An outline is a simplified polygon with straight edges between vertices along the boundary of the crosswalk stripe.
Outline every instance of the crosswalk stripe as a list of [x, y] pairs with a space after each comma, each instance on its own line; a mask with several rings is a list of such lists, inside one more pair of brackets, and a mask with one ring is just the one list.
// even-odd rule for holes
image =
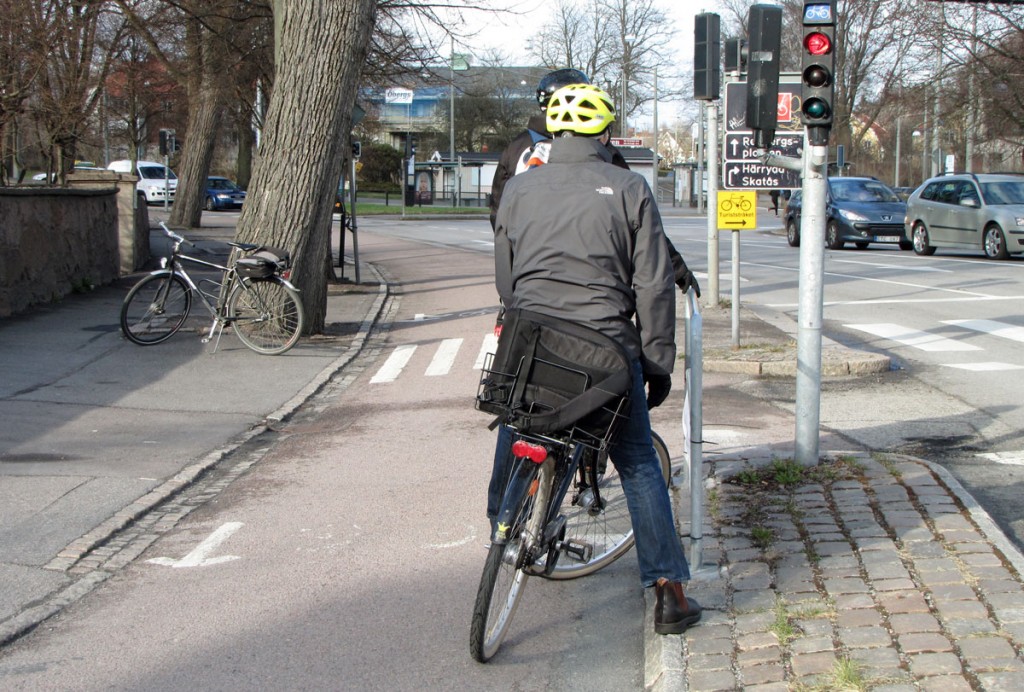
[[498, 337], [492, 333], [488, 333], [485, 337], [474, 365], [474, 370], [482, 370], [487, 354], [496, 352], [498, 340]]
[[434, 355], [425, 373], [426, 376], [442, 376], [447, 374], [451, 369], [463, 342], [463, 338], [452, 338], [443, 340]]
[[384, 364], [371, 379], [369, 383], [381, 383], [394, 381], [402, 371], [411, 358], [416, 349], [416, 345], [399, 345], [392, 353]]
[[982, 350], [978, 347], [967, 343], [889, 323], [878, 323], [876, 324], [848, 324], [844, 326], [904, 344], [922, 350], [932, 352], [972, 351]]
[[953, 320], [943, 321], [944, 324], [957, 326], [1024, 343], [1024, 327], [1015, 326], [993, 320], [973, 319], [966, 320]]
[[1024, 450], [1019, 451], [984, 453], [977, 454], [976, 456], [1001, 464], [1024, 466]]
[[979, 362], [981, 363], [959, 364], [944, 364], [948, 367], [975, 372], [998, 372], [1024, 369], [1024, 365], [1020, 365], [998, 362]]

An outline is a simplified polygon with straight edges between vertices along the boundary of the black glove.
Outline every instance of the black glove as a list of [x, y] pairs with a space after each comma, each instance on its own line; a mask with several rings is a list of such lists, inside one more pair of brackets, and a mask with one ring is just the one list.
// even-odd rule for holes
[[691, 271], [687, 270], [683, 276], [676, 282], [678, 286], [684, 294], [692, 287], [698, 299], [701, 295], [700, 287], [695, 277]]
[[648, 386], [647, 405], [649, 410], [658, 406], [664, 402], [670, 392], [672, 384], [670, 375], [657, 375], [645, 373], [644, 378]]

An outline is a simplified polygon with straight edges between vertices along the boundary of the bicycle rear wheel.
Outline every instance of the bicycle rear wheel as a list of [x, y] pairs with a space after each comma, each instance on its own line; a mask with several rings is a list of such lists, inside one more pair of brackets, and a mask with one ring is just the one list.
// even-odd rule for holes
[[138, 282], [130, 291], [123, 302], [120, 317], [121, 329], [126, 338], [139, 345], [152, 345], [166, 340], [181, 328], [190, 311], [192, 296], [190, 288], [182, 278], [168, 270], [161, 273], [151, 274]]
[[235, 332], [244, 345], [256, 352], [267, 355], [281, 354], [293, 347], [300, 337], [304, 323], [304, 315], [300, 295], [276, 277], [266, 280], [237, 282], [229, 298], [227, 306], [227, 316]]
[[[598, 485], [604, 508], [599, 510], [587, 506], [589, 497], [579, 487], [569, 490], [563, 501], [559, 512], [567, 517], [565, 541], [579, 545], [588, 546], [591, 552], [588, 560], [580, 560], [568, 551], [563, 551], [556, 565], [548, 578], [558, 580], [573, 579], [591, 574], [612, 563], [631, 549], [635, 543], [630, 516], [618, 474], [613, 465], [604, 459], [604, 472], [599, 472]], [[659, 458], [666, 485], [670, 484], [671, 464], [669, 452], [662, 438], [652, 431], [653, 446]], [[589, 469], [583, 471], [589, 476]]]
[[473, 608], [470, 636], [470, 648], [472, 657], [480, 663], [487, 662], [498, 650], [506, 634], [523, 592], [528, 576], [519, 566], [524, 550], [522, 541], [525, 525], [533, 504], [532, 499], [524, 505], [516, 521], [517, 527], [509, 540], [503, 545], [491, 543]]

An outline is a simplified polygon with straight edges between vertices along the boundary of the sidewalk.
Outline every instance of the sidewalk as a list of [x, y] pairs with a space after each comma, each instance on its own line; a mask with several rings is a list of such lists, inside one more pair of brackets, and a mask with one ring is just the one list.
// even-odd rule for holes
[[[188, 325], [168, 343], [142, 348], [123, 339], [118, 326], [121, 301], [138, 276], [0, 322], [0, 418], [5, 422], [0, 431], [0, 645], [20, 635], [94, 587], [100, 571], [87, 568], [104, 550], [92, 550], [166, 500], [176, 495], [224, 457], [295, 410], [356, 356], [385, 301], [387, 289], [373, 266], [363, 263], [360, 284], [342, 283], [329, 286], [326, 335], [304, 340], [284, 356], [261, 356], [247, 349], [230, 332], [221, 339], [218, 350], [200, 342], [201, 330], [210, 323], [198, 319], [202, 306], [195, 305]], [[233, 220], [213, 214], [206, 227], [185, 234], [201, 248], [216, 254], [233, 235]], [[345, 276], [351, 279], [355, 268], [347, 265]]]
[[[898, 454], [821, 448], [822, 464], [815, 469], [802, 469], [793, 462], [792, 442], [767, 442], [763, 447], [719, 454], [705, 450], [704, 564], [690, 566], [695, 575], [686, 591], [705, 607], [703, 622], [682, 635], [654, 636], [652, 622], [645, 623], [646, 687], [657, 691], [768, 690], [879, 690], [890, 691], [1024, 690], [1024, 558], [976, 502], [946, 470], [927, 461]], [[706, 372], [754, 373], [755, 366], [793, 364], [789, 335], [747, 312], [743, 320], [745, 349], [735, 353], [729, 346], [730, 320], [727, 309], [703, 312]], [[863, 368], [888, 368], [888, 361], [825, 342], [822, 357], [836, 376]], [[677, 519], [687, 530], [690, 507], [688, 487], [676, 492]], [[648, 594], [647, 620], [653, 618], [653, 594]]]

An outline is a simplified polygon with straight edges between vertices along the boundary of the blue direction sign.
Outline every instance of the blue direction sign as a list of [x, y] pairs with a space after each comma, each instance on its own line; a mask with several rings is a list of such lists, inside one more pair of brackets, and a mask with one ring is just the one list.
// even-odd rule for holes
[[[775, 166], [767, 166], [760, 162], [755, 153], [753, 132], [745, 126], [747, 84], [743, 82], [730, 82], [726, 85], [725, 102], [725, 122], [726, 126], [724, 158], [722, 175], [724, 189], [772, 189], [797, 188], [801, 186], [800, 172]], [[800, 121], [800, 92], [799, 75], [782, 74], [780, 78], [778, 116], [778, 125], [771, 151], [776, 154], [797, 158], [803, 155], [803, 127]]]

